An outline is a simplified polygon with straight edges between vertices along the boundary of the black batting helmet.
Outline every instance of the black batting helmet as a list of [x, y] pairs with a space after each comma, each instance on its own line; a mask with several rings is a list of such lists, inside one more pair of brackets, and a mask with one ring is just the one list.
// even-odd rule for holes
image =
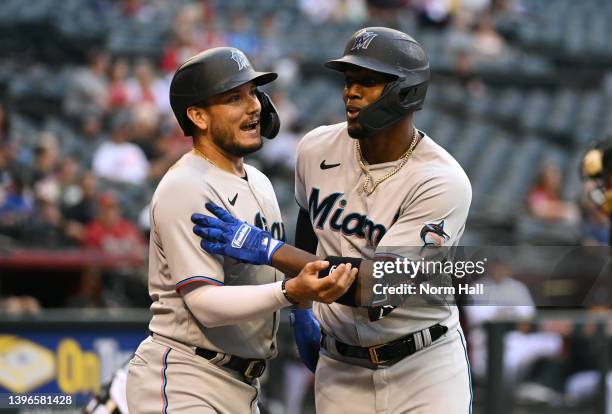
[[[170, 103], [176, 118], [186, 137], [193, 135], [193, 124], [189, 119], [186, 112], [188, 107], [201, 103], [213, 96], [227, 91], [252, 81], [258, 86], [270, 83], [278, 77], [276, 73], [255, 71], [244, 53], [236, 48], [228, 47], [218, 47], [206, 50], [190, 58], [178, 68], [173, 77], [170, 87]], [[257, 95], [262, 106], [260, 120], [261, 134], [267, 138], [274, 138], [278, 132], [280, 124], [277, 112], [267, 94], [258, 91]]]
[[393, 29], [382, 27], [368, 27], [355, 32], [347, 43], [342, 57], [326, 62], [325, 66], [331, 69], [342, 72], [352, 67], [358, 67], [389, 75], [395, 79], [386, 85], [379, 99], [361, 110], [357, 120], [364, 127], [365, 135], [369, 136], [386, 128], [398, 121], [406, 114], [421, 109], [425, 99], [430, 73], [428, 58], [420, 44], [410, 36], [404, 33]]

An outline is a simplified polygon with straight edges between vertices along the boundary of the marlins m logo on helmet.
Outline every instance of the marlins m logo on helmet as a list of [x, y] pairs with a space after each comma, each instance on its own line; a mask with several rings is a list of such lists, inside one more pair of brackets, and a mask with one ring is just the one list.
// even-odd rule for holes
[[240, 71], [244, 69], [245, 68], [249, 67], [249, 63], [248, 60], [244, 54], [240, 51], [236, 49], [232, 49], [231, 52], [231, 59], [235, 61], [238, 65], [238, 70]]
[[362, 31], [363, 32], [358, 34], [355, 40], [355, 42], [351, 50], [364, 49], [364, 50], [368, 48], [373, 39], [378, 36], [378, 34], [371, 32], [370, 32], [365, 29]]

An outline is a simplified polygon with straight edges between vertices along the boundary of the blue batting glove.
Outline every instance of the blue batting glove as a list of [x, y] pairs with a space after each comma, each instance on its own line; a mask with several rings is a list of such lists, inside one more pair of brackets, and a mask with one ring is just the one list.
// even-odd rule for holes
[[290, 323], [293, 329], [294, 337], [300, 357], [302, 361], [310, 371], [315, 372], [319, 357], [320, 344], [321, 338], [321, 332], [319, 323], [314, 317], [311, 309], [292, 309], [290, 316]]
[[192, 231], [202, 239], [200, 245], [202, 249], [212, 254], [218, 254], [233, 258], [242, 262], [258, 265], [270, 265], [272, 256], [277, 249], [281, 247], [284, 243], [272, 237], [271, 233], [260, 229], [236, 218], [224, 209], [213, 203], [206, 203], [206, 208], [214, 214], [217, 218], [196, 213], [191, 216], [191, 221], [195, 224]]

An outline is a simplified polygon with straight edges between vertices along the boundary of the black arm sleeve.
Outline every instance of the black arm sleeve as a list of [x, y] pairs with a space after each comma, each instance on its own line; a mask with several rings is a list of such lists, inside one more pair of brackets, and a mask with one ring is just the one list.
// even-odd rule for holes
[[[301, 208], [298, 214], [296, 226], [295, 247], [299, 248], [312, 254], [316, 254], [318, 239], [315, 233], [307, 211]], [[353, 266], [358, 268], [362, 259], [346, 257], [333, 257], [331, 256], [324, 259], [330, 261], [330, 267], [319, 273], [320, 278], [327, 276], [329, 274], [329, 270], [342, 263], [346, 263], [350, 262]], [[356, 293], [357, 283], [354, 282], [346, 293], [335, 301], [348, 306], [356, 307]]]
[[295, 237], [295, 247], [299, 248], [312, 254], [316, 254], [316, 251], [318, 243], [318, 239], [311, 224], [308, 212], [301, 207], [297, 217]]

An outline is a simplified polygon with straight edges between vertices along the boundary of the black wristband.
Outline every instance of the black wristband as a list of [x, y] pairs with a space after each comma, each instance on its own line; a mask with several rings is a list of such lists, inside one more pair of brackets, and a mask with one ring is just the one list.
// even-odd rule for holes
[[288, 279], [283, 279], [281, 286], [281, 290], [286, 299], [293, 305], [297, 305], [299, 302], [290, 297], [286, 290], [286, 281], [287, 283]]
[[[325, 277], [339, 265], [345, 263], [351, 263], [352, 267], [359, 269], [362, 259], [353, 257], [327, 256], [324, 260], [329, 261], [330, 265], [328, 268], [323, 270], [319, 272], [319, 278]], [[345, 294], [339, 298], [334, 302], [353, 307], [358, 307], [356, 301], [357, 277], [351, 285]]]

